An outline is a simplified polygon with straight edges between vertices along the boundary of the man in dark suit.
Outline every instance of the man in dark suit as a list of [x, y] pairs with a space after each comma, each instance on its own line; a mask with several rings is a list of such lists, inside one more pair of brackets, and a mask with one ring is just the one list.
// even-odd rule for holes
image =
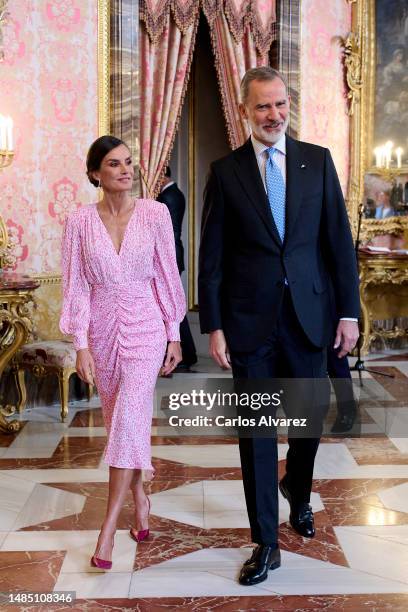
[[[174, 232], [177, 264], [180, 275], [185, 270], [184, 261], [184, 250], [181, 238], [183, 218], [185, 213], [185, 197], [175, 181], [171, 180], [171, 171], [168, 165], [165, 171], [165, 176], [160, 193], [156, 200], [165, 204], [169, 210], [172, 222]], [[189, 371], [191, 365], [195, 364], [197, 361], [196, 349], [189, 325], [186, 315], [180, 325], [180, 334], [182, 353], [182, 361], [177, 365], [176, 372]]]
[[[325, 348], [332, 339], [333, 328], [328, 286], [332, 282], [340, 315], [334, 345], [340, 346], [339, 357], [352, 349], [358, 338], [359, 299], [357, 266], [347, 215], [337, 175], [329, 151], [324, 148], [295, 140], [287, 136], [290, 99], [283, 77], [271, 67], [250, 69], [242, 80], [240, 113], [249, 123], [252, 134], [247, 142], [229, 155], [212, 164], [205, 194], [200, 252], [199, 297], [201, 332], [210, 334], [210, 354], [221, 367], [232, 370], [234, 378], [289, 378], [312, 379], [327, 377]], [[245, 586], [266, 580], [268, 571], [280, 566], [278, 542], [277, 439], [253, 437], [239, 440], [245, 495], [253, 542], [257, 544], [250, 559], [243, 566], [239, 580]], [[290, 523], [297, 532], [306, 537], [314, 536], [313, 511], [309, 506], [314, 462], [320, 438], [291, 437], [289, 441], [285, 475], [278, 486], [290, 505]]]

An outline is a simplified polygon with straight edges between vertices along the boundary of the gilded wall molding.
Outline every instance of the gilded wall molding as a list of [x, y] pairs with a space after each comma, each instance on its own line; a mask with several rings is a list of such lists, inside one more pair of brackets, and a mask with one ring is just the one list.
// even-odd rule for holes
[[97, 51], [98, 65], [98, 132], [99, 136], [105, 135], [110, 133], [110, 0], [98, 0], [98, 47]]

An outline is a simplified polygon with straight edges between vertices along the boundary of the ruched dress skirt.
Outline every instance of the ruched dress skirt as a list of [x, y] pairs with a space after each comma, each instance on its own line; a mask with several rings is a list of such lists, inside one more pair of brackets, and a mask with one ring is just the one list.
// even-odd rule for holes
[[95, 363], [97, 388], [100, 397], [107, 438], [104, 458], [109, 465], [115, 467], [151, 470], [151, 429], [155, 383], [164, 357], [168, 341], [179, 340], [179, 325], [185, 314], [185, 298], [176, 263], [173, 228], [167, 207], [154, 200], [136, 200], [134, 211], [128, 223], [119, 253], [115, 249], [112, 241], [99, 215], [96, 203], [82, 208], [67, 218], [64, 230], [62, 256], [63, 282], [63, 304], [60, 326], [62, 332], [71, 335], [76, 350], [89, 348]]

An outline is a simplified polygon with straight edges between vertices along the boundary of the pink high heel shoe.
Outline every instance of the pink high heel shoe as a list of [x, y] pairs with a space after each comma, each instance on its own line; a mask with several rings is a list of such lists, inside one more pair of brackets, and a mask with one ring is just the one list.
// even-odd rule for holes
[[[132, 539], [138, 543], [141, 542], [149, 537], [149, 528], [147, 529], [142, 530], [138, 531], [131, 527], [129, 532]], [[149, 517], [151, 505], [149, 497], [147, 497], [148, 505], [148, 517]]]
[[91, 559], [90, 563], [92, 567], [94, 567], [105, 570], [110, 570], [112, 567], [112, 561], [110, 561], [104, 560], [99, 558], [94, 555]]
[[[98, 557], [94, 554], [91, 559], [90, 562], [90, 566], [105, 570], [110, 570], [112, 567], [112, 561], [105, 560]], [[112, 547], [113, 549], [114, 542], [113, 537], [112, 540]]]

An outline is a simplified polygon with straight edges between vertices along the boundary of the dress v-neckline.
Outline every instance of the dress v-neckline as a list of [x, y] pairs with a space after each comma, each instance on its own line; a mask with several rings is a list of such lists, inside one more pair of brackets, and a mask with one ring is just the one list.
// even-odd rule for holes
[[94, 209], [97, 216], [100, 222], [104, 229], [106, 235], [111, 245], [113, 250], [119, 258], [121, 253], [123, 245], [124, 244], [129, 226], [134, 216], [136, 208], [136, 202], [134, 208], [130, 217], [128, 221], [124, 232], [122, 241], [119, 248], [119, 251], [116, 250], [113, 240], [109, 233], [107, 228], [100, 215], [97, 208], [97, 204], [94, 205]]

